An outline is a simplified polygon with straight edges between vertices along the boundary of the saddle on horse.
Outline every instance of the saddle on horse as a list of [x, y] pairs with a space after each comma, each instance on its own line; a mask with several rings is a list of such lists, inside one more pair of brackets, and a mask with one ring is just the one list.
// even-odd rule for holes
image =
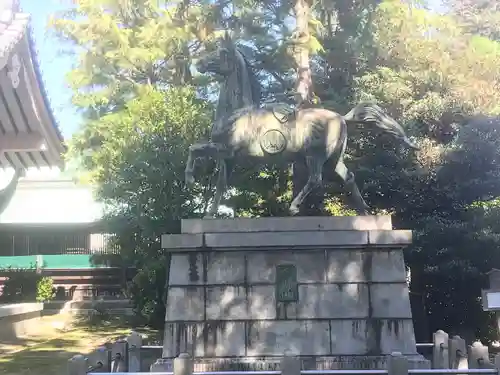
[[296, 116], [296, 111], [295, 107], [286, 103], [275, 103], [264, 107], [271, 110], [275, 118], [282, 124], [295, 120]]

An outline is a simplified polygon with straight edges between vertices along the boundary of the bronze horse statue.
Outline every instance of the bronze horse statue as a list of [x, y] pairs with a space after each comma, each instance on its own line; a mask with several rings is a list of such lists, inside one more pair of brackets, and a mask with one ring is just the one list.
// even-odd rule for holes
[[343, 180], [347, 192], [352, 195], [353, 205], [358, 214], [366, 215], [368, 207], [363, 198], [355, 181], [354, 175], [346, 166], [343, 160], [347, 142], [347, 121], [367, 123], [372, 123], [412, 148], [418, 148], [409, 140], [401, 126], [377, 105], [368, 103], [361, 103], [344, 116], [330, 110], [319, 108], [311, 108], [292, 110], [288, 105], [280, 103], [260, 106], [257, 97], [260, 85], [246, 59], [226, 34], [218, 50], [198, 63], [198, 70], [203, 73], [209, 72], [225, 78], [222, 86], [214, 124], [209, 142], [198, 143], [190, 146], [185, 171], [186, 184], [194, 183], [193, 171], [197, 160], [205, 158], [213, 158], [217, 161], [218, 175], [214, 200], [207, 216], [213, 216], [217, 213], [221, 199], [226, 190], [230, 163], [233, 159], [244, 158], [252, 158], [261, 163], [271, 162], [277, 158], [293, 161], [300, 157], [305, 159], [309, 174], [307, 183], [292, 201], [289, 209], [291, 214], [297, 214], [300, 206], [313, 189], [322, 185], [322, 169], [327, 160], [334, 157], [336, 174]]

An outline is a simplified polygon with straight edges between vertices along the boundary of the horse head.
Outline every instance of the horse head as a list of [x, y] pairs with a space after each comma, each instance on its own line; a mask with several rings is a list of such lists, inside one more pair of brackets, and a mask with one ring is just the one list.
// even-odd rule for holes
[[228, 32], [226, 32], [219, 42], [218, 48], [213, 52], [200, 59], [196, 64], [197, 70], [201, 73], [212, 73], [224, 77], [226, 77], [232, 73], [236, 68], [236, 66], [239, 62], [239, 58], [237, 49]]
[[220, 80], [222, 84], [220, 88], [219, 99], [219, 103], [216, 113], [216, 120], [226, 117], [236, 110], [248, 106], [259, 105], [261, 97], [261, 87], [258, 79], [243, 52], [244, 46], [238, 46], [231, 37], [227, 31], [219, 41], [216, 50], [199, 59], [196, 65], [196, 69], [203, 74], [207, 73], [216, 75]]

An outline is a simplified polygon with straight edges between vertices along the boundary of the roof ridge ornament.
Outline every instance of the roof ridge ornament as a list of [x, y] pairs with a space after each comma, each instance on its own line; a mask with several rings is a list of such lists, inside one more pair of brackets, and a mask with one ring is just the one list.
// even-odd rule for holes
[[[8, 62], [9, 56], [15, 47], [21, 40], [25, 36], [29, 21], [29, 15], [18, 13], [0, 34], [0, 70], [3, 69]], [[0, 8], [0, 19], [2, 10]]]
[[14, 14], [20, 12], [20, 1], [18, 0], [3, 0], [0, 4], [0, 23], [6, 24], [10, 24], [13, 20], [14, 18]]
[[13, 19], [13, 16], [14, 12], [10, 9], [2, 9], [0, 12], [0, 23], [5, 24], [10, 24]]
[[19, 56], [17, 54], [13, 54], [12, 58], [11, 59], [11, 70], [7, 73], [11, 81], [13, 88], [15, 89], [19, 86], [20, 80], [19, 75], [21, 68], [21, 64]]

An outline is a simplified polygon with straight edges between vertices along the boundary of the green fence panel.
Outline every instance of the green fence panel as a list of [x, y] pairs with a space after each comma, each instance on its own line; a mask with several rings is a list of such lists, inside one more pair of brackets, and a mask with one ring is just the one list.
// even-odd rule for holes
[[15, 256], [0, 256], [0, 269], [11, 267], [16, 268], [28, 268], [31, 266], [36, 266], [37, 258], [42, 261], [44, 269], [78, 269], [101, 268], [109, 268], [105, 265], [99, 264], [96, 265], [92, 260], [93, 255], [79, 254], [63, 254], [63, 255]]
[[14, 268], [26, 268], [35, 267], [37, 258], [37, 257], [33, 255], [31, 256], [0, 256], [0, 269], [3, 269], [11, 267]]
[[63, 254], [65, 255], [42, 255], [43, 262], [44, 268], [49, 269], [78, 269], [101, 268], [106, 268], [106, 266], [101, 265], [97, 265], [92, 262], [92, 255], [87, 255], [83, 254], [73, 255]]

